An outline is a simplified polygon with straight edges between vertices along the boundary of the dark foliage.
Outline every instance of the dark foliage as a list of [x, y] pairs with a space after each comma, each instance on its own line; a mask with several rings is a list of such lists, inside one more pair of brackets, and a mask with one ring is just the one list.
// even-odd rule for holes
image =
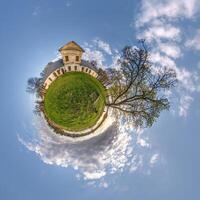
[[42, 78], [34, 77], [33, 78], [29, 78], [27, 82], [27, 87], [26, 91], [30, 93], [37, 93], [39, 96], [39, 90], [41, 89], [42, 85]]

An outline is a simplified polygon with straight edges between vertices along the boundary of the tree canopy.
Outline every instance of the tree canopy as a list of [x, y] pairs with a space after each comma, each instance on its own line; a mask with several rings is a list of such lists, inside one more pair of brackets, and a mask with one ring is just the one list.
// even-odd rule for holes
[[130, 121], [137, 127], [144, 127], [151, 126], [156, 119], [158, 118], [161, 111], [169, 108], [170, 104], [168, 99], [165, 94], [165, 91], [168, 90], [174, 86], [176, 82], [176, 75], [175, 71], [171, 69], [166, 66], [159, 67], [155, 67], [151, 62], [150, 54], [146, 46], [144, 41], [140, 41], [140, 46], [138, 47], [127, 46], [122, 50], [122, 54], [119, 60], [119, 68], [110, 68], [106, 70], [108, 78], [105, 81], [109, 82], [109, 89], [110, 100], [106, 105], [113, 108], [115, 115], [119, 116], [123, 116]]

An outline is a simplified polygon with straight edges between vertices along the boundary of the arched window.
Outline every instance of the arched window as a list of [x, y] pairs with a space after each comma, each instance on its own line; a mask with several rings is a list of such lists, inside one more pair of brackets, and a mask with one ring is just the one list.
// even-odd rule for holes
[[68, 66], [68, 71], [71, 71], [71, 66]]
[[88, 71], [87, 67], [86, 69], [86, 73]]
[[75, 68], [75, 71], [77, 71], [77, 66], [73, 67]]
[[84, 67], [82, 67], [82, 71], [84, 71]]
[[79, 56], [76, 56], [76, 61], [79, 61]]
[[91, 70], [89, 70], [89, 75], [91, 72]]
[[49, 80], [52, 81], [52, 80], [49, 76]]

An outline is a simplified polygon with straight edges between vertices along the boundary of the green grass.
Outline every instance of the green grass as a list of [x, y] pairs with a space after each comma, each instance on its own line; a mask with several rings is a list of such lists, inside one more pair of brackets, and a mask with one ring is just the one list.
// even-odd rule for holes
[[63, 75], [58, 78], [51, 84], [46, 93], [44, 101], [44, 106], [46, 115], [49, 119], [53, 121], [58, 125], [66, 130], [73, 131], [80, 131], [92, 127], [98, 120], [102, 113], [104, 109], [106, 97], [105, 90], [102, 85], [98, 80], [91, 76], [87, 74], [80, 72], [70, 72]]

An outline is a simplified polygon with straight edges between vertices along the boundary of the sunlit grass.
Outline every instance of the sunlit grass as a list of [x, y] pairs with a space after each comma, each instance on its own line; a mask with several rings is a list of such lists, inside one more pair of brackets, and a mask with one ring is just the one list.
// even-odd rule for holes
[[54, 122], [58, 125], [67, 130], [74, 131], [80, 131], [89, 128], [95, 124], [98, 120], [102, 113], [105, 105], [105, 100], [106, 96], [104, 87], [102, 85], [98, 80], [91, 76], [87, 74], [80, 72], [71, 72], [63, 75], [58, 78], [52, 83], [46, 93], [44, 102], [45, 108], [45, 112], [48, 118]]

